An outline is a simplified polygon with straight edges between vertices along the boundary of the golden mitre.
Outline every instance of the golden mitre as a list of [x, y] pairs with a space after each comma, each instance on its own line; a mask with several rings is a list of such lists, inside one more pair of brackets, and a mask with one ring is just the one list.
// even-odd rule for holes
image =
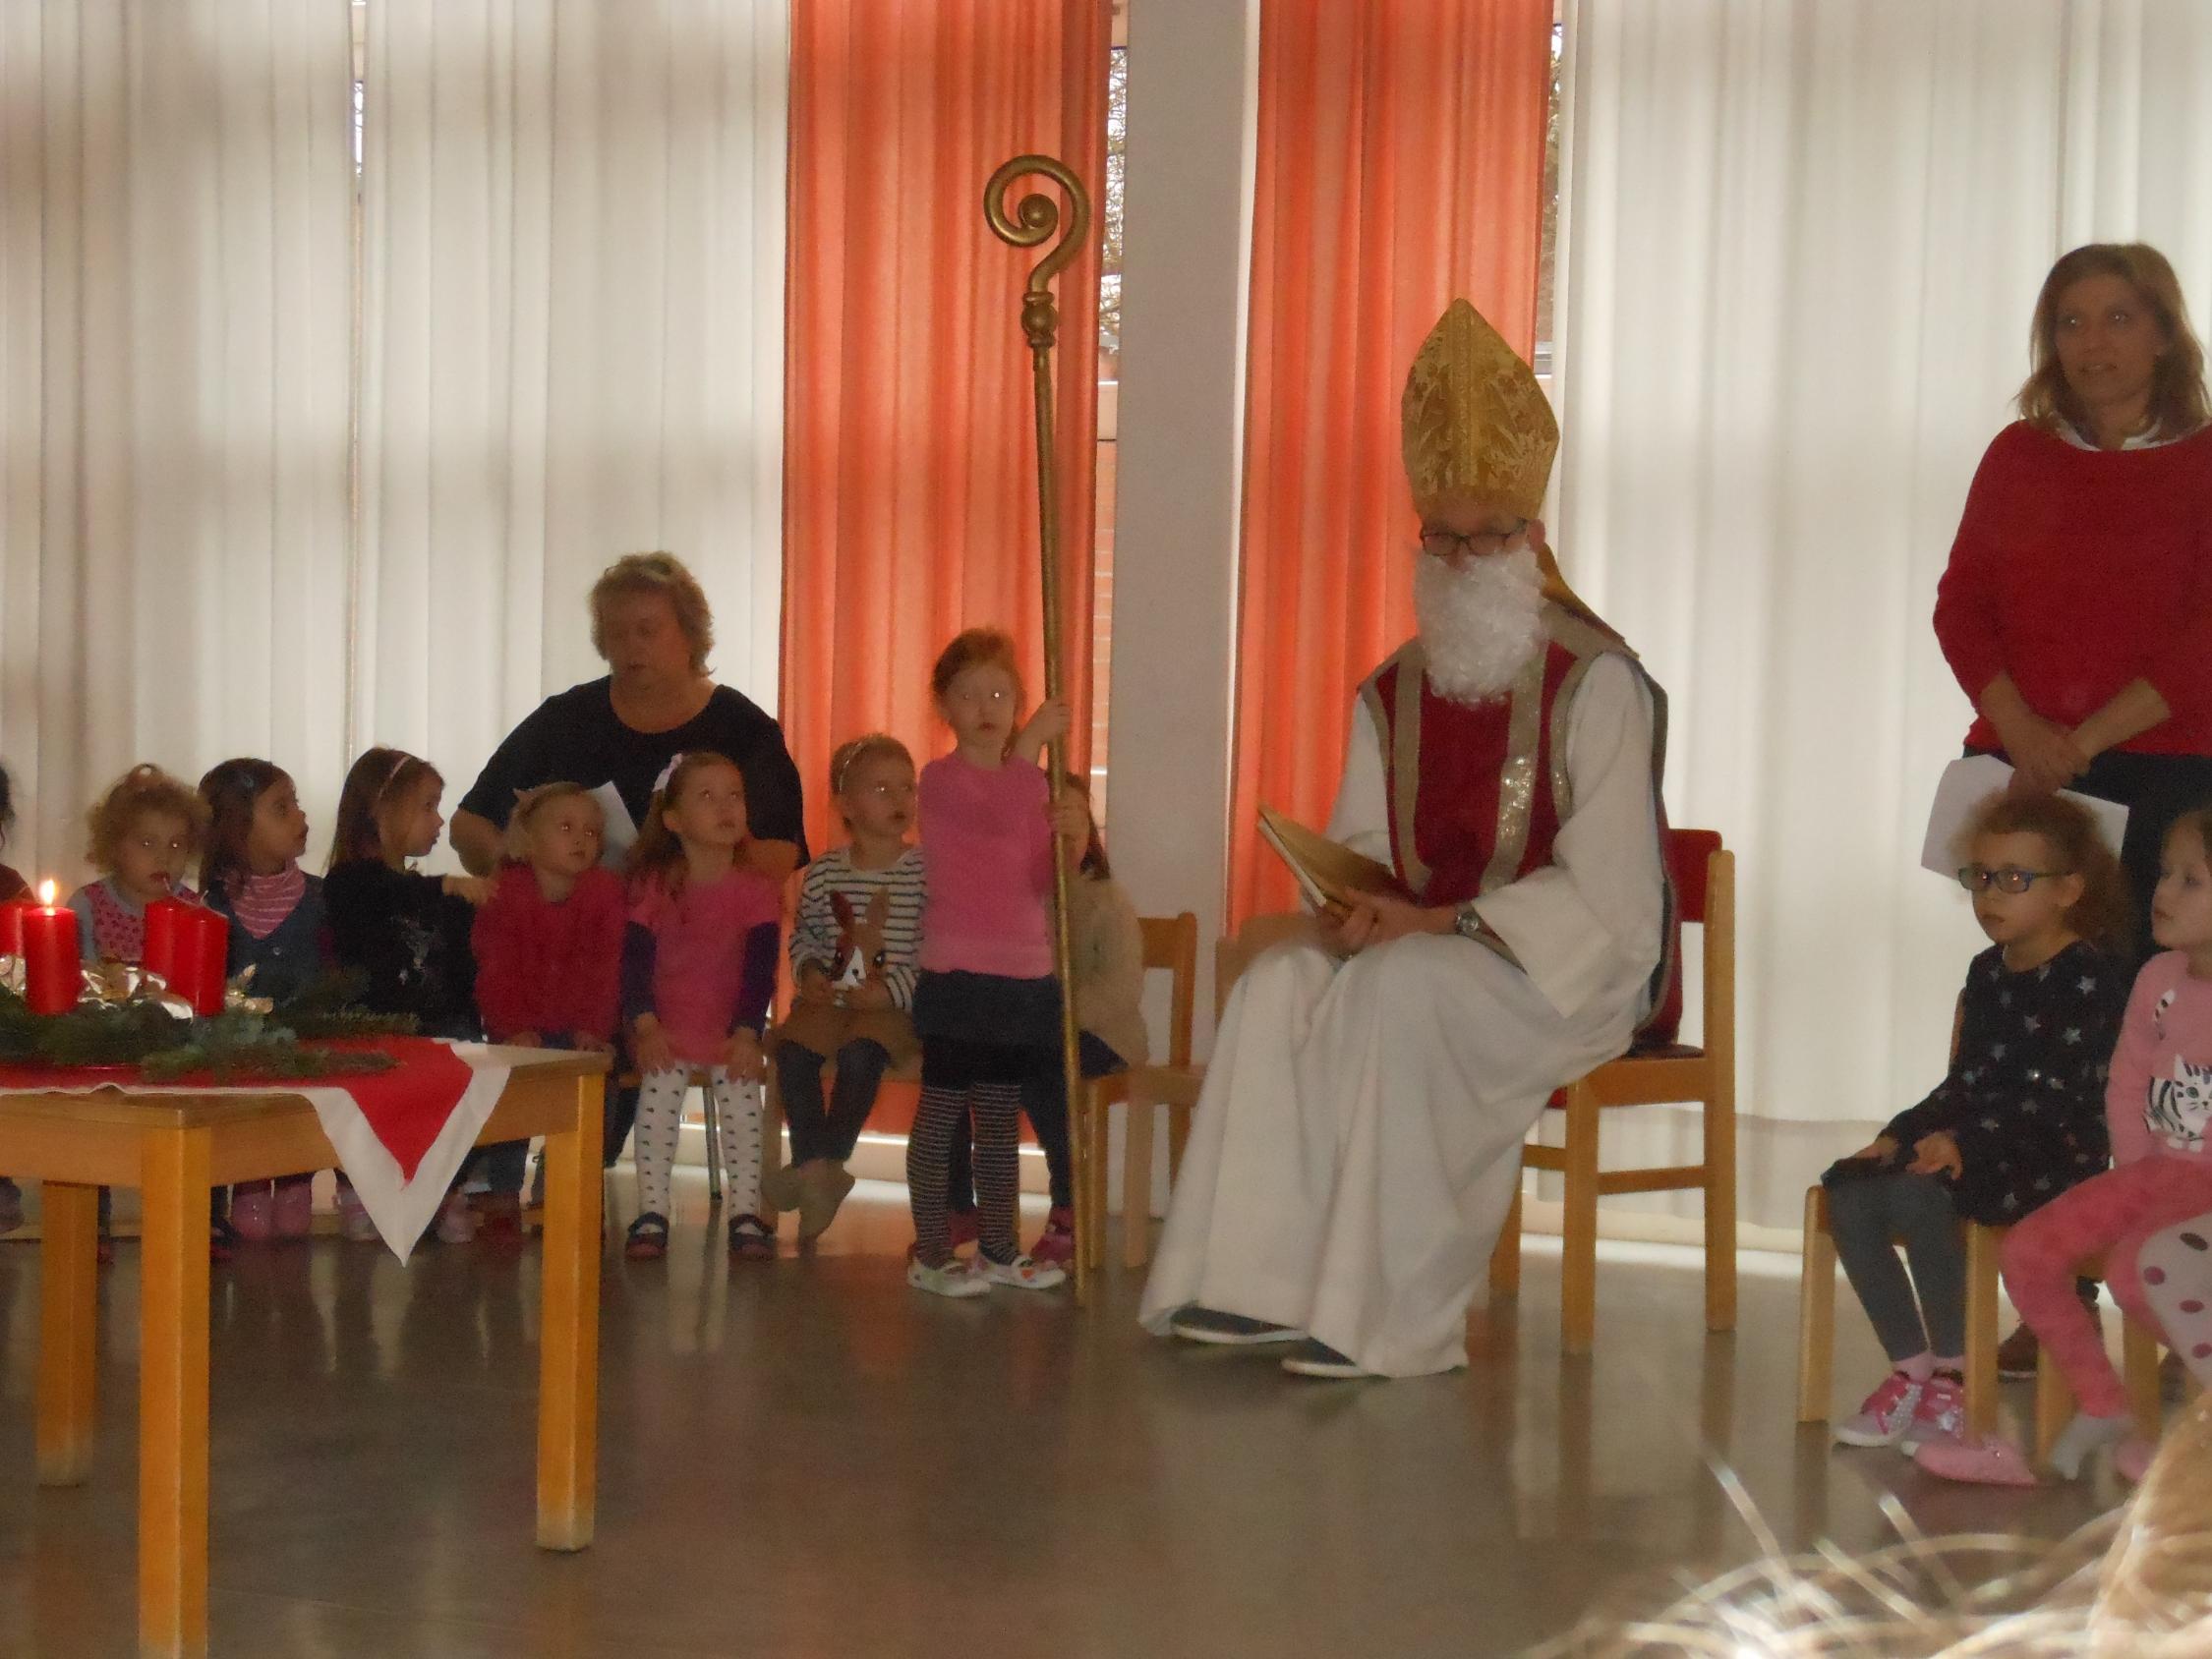
[[1471, 497], [1498, 504], [1524, 518], [1539, 518], [1558, 442], [1557, 423], [1532, 370], [1467, 300], [1454, 298], [1425, 341], [1408, 373], [1401, 408], [1403, 461], [1416, 506], [1424, 510], [1448, 497]]

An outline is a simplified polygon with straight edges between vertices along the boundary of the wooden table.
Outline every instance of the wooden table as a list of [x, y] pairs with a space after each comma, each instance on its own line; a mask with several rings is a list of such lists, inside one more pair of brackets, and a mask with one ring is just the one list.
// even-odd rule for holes
[[[209, 1187], [336, 1167], [312, 1104], [298, 1095], [177, 1095], [105, 1091], [90, 1095], [0, 1095], [0, 1173], [42, 1181], [41, 1315], [35, 1432], [40, 1484], [81, 1485], [89, 1471], [94, 1422], [96, 1187], [133, 1185], [143, 1190], [139, 1558], [140, 1650], [146, 1656], [197, 1656], [206, 1653], [208, 1490]], [[481, 1144], [546, 1136], [546, 1225], [543, 1242], [537, 1543], [548, 1550], [578, 1551], [592, 1543], [595, 1515], [603, 1084], [606, 1057], [511, 1049], [512, 1075], [478, 1139]]]

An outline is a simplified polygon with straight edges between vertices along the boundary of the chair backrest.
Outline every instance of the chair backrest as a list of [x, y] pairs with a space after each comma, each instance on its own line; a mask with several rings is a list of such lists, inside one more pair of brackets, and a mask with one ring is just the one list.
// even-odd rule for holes
[[1236, 982], [1254, 957], [1267, 948], [1308, 932], [1312, 925], [1310, 918], [1301, 912], [1263, 914], [1250, 918], [1236, 936], [1223, 938], [1217, 943], [1215, 965], [1216, 1017], [1218, 1021]]
[[1711, 897], [1710, 879], [1712, 857], [1723, 849], [1719, 832], [1703, 830], [1674, 830], [1667, 832], [1665, 852], [1668, 872], [1673, 884], [1683, 923], [1705, 925]]
[[1165, 970], [1173, 976], [1167, 1064], [1178, 1067], [1190, 1065], [1193, 1043], [1198, 929], [1195, 914], [1187, 910], [1173, 917], [1139, 917], [1143, 945], [1143, 966], [1146, 971]]

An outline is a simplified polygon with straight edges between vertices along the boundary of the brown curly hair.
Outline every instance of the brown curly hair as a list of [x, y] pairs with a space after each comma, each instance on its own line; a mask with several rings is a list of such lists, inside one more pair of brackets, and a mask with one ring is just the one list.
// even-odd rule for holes
[[1963, 861], [1975, 841], [1986, 835], [2032, 834], [2045, 842], [2057, 871], [2082, 877], [2082, 894], [2066, 914], [2066, 926], [2075, 935], [2113, 955], [2126, 954], [2133, 942], [2133, 918], [2127, 879], [2115, 853], [2100, 835], [2095, 822], [2084, 808], [2061, 796], [2016, 797], [2003, 792], [1988, 797], [1973, 813], [1957, 838], [1956, 851]]
[[208, 824], [207, 806], [189, 785], [157, 767], [144, 763], [128, 771], [103, 795], [87, 814], [87, 862], [104, 873], [113, 873], [121, 844], [142, 818], [156, 813], [174, 818], [186, 825], [190, 850], [197, 855]]
[[678, 557], [668, 551], [658, 550], [626, 554], [603, 572], [591, 590], [589, 601], [592, 618], [591, 638], [594, 649], [604, 659], [607, 656], [606, 629], [608, 607], [614, 599], [643, 594], [661, 595], [669, 601], [678, 627], [691, 647], [691, 667], [695, 673], [706, 674], [714, 638], [711, 607], [701, 584]]
[[2066, 381], [2057, 349], [2060, 299], [2066, 289], [2086, 277], [2105, 275], [2127, 281], [2154, 314], [2168, 344], [2157, 363], [2148, 406], [2149, 434], [2166, 440], [2190, 435], [2212, 421], [2205, 383], [2203, 351], [2189, 324], [2183, 291], [2172, 265], [2160, 252], [2145, 244], [2087, 244], [2063, 255], [2047, 275], [2035, 307], [2031, 332], [2032, 372], [2017, 396], [2022, 418], [2049, 430], [2064, 422], [2087, 433], [2088, 414]]

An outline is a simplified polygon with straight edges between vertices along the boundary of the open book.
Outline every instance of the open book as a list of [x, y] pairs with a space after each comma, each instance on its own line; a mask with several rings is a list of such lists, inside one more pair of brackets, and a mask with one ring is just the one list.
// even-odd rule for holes
[[1263, 804], [1258, 810], [1258, 833], [1291, 870], [1308, 901], [1317, 909], [1348, 904], [1363, 894], [1380, 892], [1407, 898], [1411, 896], [1391, 869], [1309, 830]]

